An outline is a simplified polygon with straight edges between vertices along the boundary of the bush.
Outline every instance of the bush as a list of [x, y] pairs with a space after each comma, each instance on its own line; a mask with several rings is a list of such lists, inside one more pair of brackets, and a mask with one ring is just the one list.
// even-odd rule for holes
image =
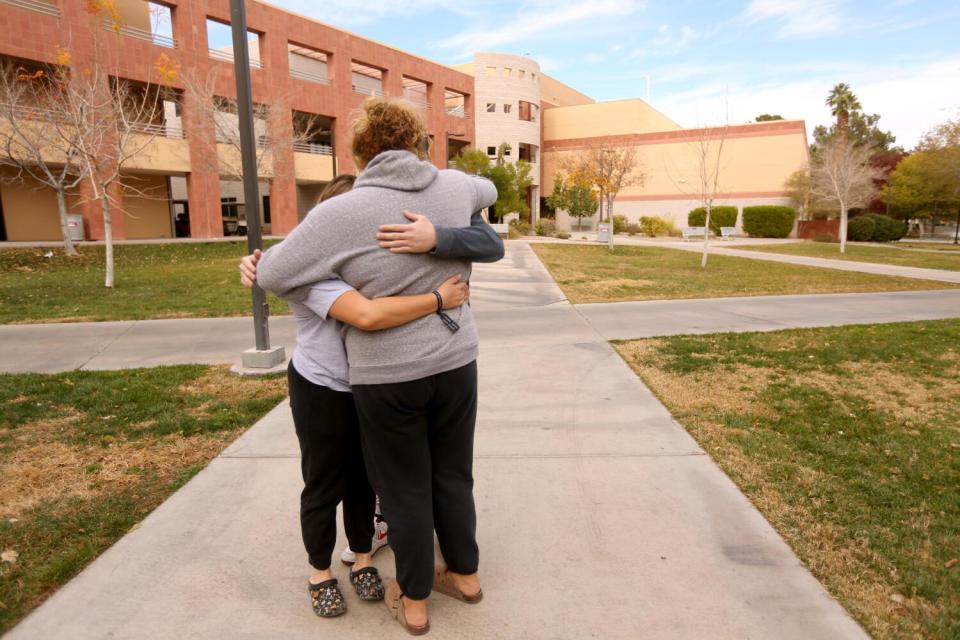
[[557, 232], [555, 235], [556, 238], [561, 239], [569, 239], [571, 236], [571, 234], [566, 232]]
[[634, 236], [642, 232], [640, 225], [636, 223], [632, 223], [627, 225], [626, 229], [626, 233], [630, 236]]
[[550, 219], [541, 219], [535, 224], [535, 233], [539, 236], [554, 236], [556, 232], [556, 226], [554, 221]]
[[521, 236], [525, 236], [530, 234], [531, 229], [531, 225], [527, 222], [522, 221], [518, 220], [512, 220], [509, 225], [511, 229], [515, 229]]
[[522, 238], [524, 234], [516, 228], [516, 226], [511, 224], [508, 228], [508, 239], [517, 239]]
[[754, 237], [783, 238], [788, 237], [793, 228], [796, 217], [796, 212], [792, 207], [775, 205], [745, 206], [743, 212], [743, 228], [745, 232]]
[[627, 217], [623, 215], [614, 214], [613, 219], [613, 233], [621, 233], [625, 231], [629, 223]]
[[847, 236], [849, 240], [866, 242], [872, 239], [876, 230], [876, 222], [869, 216], [859, 216], [848, 221], [847, 232]]
[[875, 231], [872, 238], [873, 242], [888, 242], [900, 240], [906, 235], [907, 227], [906, 223], [888, 216], [880, 214], [867, 214], [867, 217], [873, 218], [875, 225]]
[[654, 216], [650, 217], [645, 216], [640, 218], [639, 223], [640, 230], [649, 237], [657, 237], [670, 235], [674, 228], [672, 222], [659, 217]]
[[[738, 210], [736, 206], [715, 206], [711, 208], [711, 219], [710, 228], [713, 233], [720, 235], [720, 227], [732, 227], [736, 225]], [[705, 208], [701, 207], [690, 211], [688, 215], [688, 226], [693, 227], [701, 227], [705, 226], [706, 212]]]

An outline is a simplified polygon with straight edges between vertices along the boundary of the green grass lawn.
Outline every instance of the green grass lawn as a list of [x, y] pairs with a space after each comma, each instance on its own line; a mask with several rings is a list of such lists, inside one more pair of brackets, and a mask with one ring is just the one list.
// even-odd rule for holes
[[893, 246], [883, 246], [848, 243], [845, 254], [841, 254], [837, 243], [798, 242], [785, 244], [756, 246], [739, 246], [735, 248], [760, 252], [875, 263], [914, 267], [960, 271], [960, 252], [954, 254], [945, 250], [930, 252], [913, 251]]
[[[0, 249], [0, 323], [86, 321], [188, 317], [208, 317], [246, 315], [251, 313], [250, 293], [239, 283], [238, 260], [247, 252], [245, 243], [186, 243], [155, 245], [119, 245], [115, 247], [115, 286], [111, 291], [103, 287], [104, 251], [102, 246], [81, 247], [81, 256], [68, 258], [58, 248], [51, 259], [43, 256], [49, 249]], [[271, 314], [288, 313], [286, 304], [270, 295]]]
[[893, 246], [903, 248], [941, 251], [948, 252], [960, 252], [960, 245], [953, 244], [952, 242], [909, 242], [899, 241]]
[[615, 344], [626, 361], [771, 522], [813, 572], [875, 638], [960, 638], [960, 418], [960, 320], [640, 340]]
[[233, 376], [224, 367], [178, 366], [106, 372], [74, 372], [51, 375], [34, 374], [0, 375], [0, 543], [0, 633], [4, 632], [117, 540], [285, 396], [284, 377], [252, 379]]
[[957, 288], [947, 283], [892, 277], [762, 261], [727, 256], [711, 255], [706, 270], [700, 268], [700, 254], [687, 251], [655, 247], [619, 246], [612, 252], [601, 246], [546, 244], [532, 244], [533, 249], [545, 264], [570, 301], [576, 303], [663, 299], [795, 294], [886, 291]]

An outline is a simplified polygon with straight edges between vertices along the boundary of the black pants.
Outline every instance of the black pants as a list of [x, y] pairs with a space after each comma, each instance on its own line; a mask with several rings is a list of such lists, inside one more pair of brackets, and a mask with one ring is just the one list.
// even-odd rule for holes
[[476, 539], [476, 514], [473, 496], [472, 462], [477, 400], [477, 364], [473, 362], [460, 368], [410, 382], [354, 386], [368, 475], [381, 500], [381, 509], [390, 528], [390, 544], [396, 557], [397, 579], [404, 594], [413, 599], [423, 599], [429, 596], [432, 587], [434, 564], [433, 531], [437, 534], [442, 554], [450, 569], [456, 573], [469, 574], [477, 572], [479, 555]]
[[372, 543], [375, 496], [366, 475], [354, 401], [351, 393], [340, 392], [309, 382], [290, 363], [288, 370], [288, 383], [291, 409], [301, 452], [301, 468], [304, 484], [301, 495], [300, 518], [303, 539], [310, 563], [315, 569], [329, 569], [336, 540], [336, 507], [342, 500], [344, 525], [351, 550], [360, 553], [370, 553]]

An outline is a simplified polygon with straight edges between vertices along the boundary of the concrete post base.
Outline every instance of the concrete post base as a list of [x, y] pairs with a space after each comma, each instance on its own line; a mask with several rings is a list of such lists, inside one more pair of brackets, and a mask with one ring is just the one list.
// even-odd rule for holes
[[277, 346], [264, 350], [253, 348], [246, 350], [242, 353], [241, 362], [230, 368], [232, 372], [242, 376], [271, 375], [284, 372], [286, 362], [285, 348], [281, 346]]

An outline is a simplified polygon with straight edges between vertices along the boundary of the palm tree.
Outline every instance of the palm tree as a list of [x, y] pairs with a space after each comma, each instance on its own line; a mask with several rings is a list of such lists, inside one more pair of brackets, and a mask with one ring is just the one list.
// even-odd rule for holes
[[830, 92], [825, 103], [831, 110], [831, 114], [836, 117], [836, 132], [839, 139], [844, 140], [846, 139], [849, 117], [851, 112], [863, 109], [858, 99], [846, 83], [837, 83]]

